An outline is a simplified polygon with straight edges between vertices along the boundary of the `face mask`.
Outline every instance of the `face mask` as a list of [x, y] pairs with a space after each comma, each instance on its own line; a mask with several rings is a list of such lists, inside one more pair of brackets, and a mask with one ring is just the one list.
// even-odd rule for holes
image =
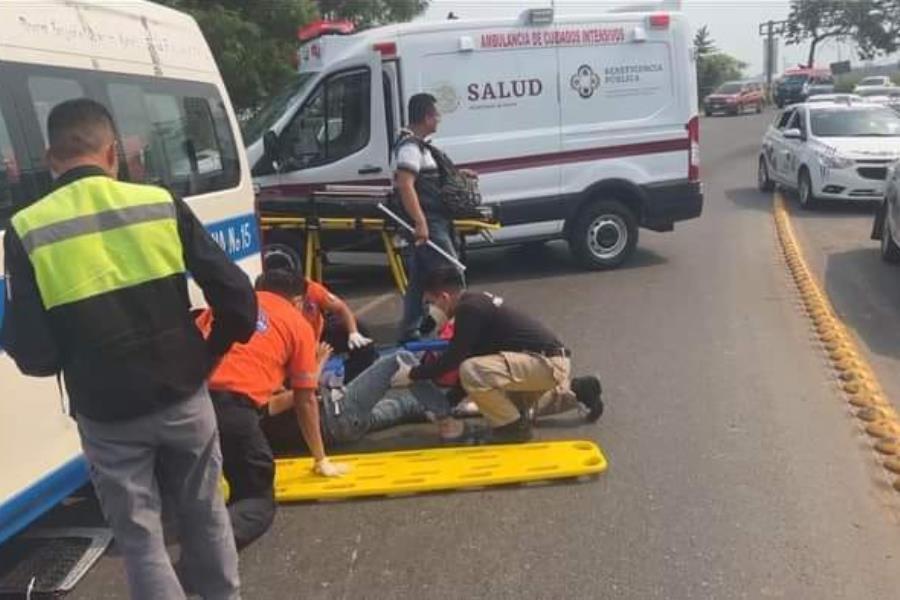
[[438, 306], [434, 304], [429, 304], [428, 309], [429, 316], [432, 318], [436, 325], [436, 331], [438, 331], [448, 322], [448, 317], [444, 310]]

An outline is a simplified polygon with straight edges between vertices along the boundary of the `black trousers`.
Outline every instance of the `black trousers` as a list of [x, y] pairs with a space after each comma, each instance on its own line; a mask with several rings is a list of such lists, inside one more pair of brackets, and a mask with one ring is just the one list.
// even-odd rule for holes
[[243, 548], [266, 532], [272, 524], [276, 510], [274, 491], [275, 464], [272, 450], [260, 425], [261, 414], [249, 398], [237, 393], [210, 390], [218, 425], [223, 461], [223, 472], [231, 490], [227, 506], [237, 547]]

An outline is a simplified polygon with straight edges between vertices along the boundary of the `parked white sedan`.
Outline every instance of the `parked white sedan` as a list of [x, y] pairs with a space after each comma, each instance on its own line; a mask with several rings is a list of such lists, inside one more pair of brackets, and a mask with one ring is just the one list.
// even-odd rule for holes
[[797, 190], [801, 207], [810, 208], [820, 199], [873, 201], [883, 199], [887, 168], [900, 157], [900, 115], [885, 106], [862, 103], [823, 103], [819, 104], [799, 104], [785, 108], [765, 134], [758, 162], [758, 186], [761, 191], [771, 191], [776, 184]]

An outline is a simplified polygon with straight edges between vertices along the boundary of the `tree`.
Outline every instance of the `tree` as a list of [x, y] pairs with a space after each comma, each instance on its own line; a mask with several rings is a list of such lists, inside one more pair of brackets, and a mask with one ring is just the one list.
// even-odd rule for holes
[[725, 81], [742, 78], [743, 70], [748, 65], [729, 55], [718, 51], [709, 31], [708, 26], [704, 25], [696, 31], [693, 42], [697, 63], [697, 77], [698, 95], [701, 99]]
[[708, 54], [698, 58], [697, 64], [698, 96], [702, 98], [712, 92], [721, 84], [730, 80], [738, 80], [743, 78], [743, 72], [747, 64], [725, 53]]
[[350, 19], [359, 26], [364, 27], [392, 22], [399, 22], [408, 21], [423, 11], [428, 4], [428, 0], [318, 0], [319, 11], [324, 18], [333, 19]]
[[890, 53], [898, 48], [898, 17], [900, 13], [900, 0], [792, 0], [785, 35], [787, 44], [798, 44], [808, 41], [810, 45], [808, 55], [807, 66], [813, 68], [817, 49], [821, 43], [831, 39], [844, 40], [850, 39], [856, 43], [861, 58], [870, 58], [880, 53]]
[[156, 0], [161, 3], [189, 13], [196, 19], [208, 42], [222, 75], [233, 104], [239, 113], [251, 112], [257, 109], [265, 99], [283, 87], [295, 73], [295, 58], [299, 43], [297, 36], [298, 28], [321, 17], [350, 19], [361, 28], [377, 24], [410, 19], [425, 8], [428, 0], [303, 0]]
[[714, 40], [712, 40], [709, 30], [708, 25], [704, 25], [696, 31], [693, 42], [695, 53], [699, 57], [717, 52]]

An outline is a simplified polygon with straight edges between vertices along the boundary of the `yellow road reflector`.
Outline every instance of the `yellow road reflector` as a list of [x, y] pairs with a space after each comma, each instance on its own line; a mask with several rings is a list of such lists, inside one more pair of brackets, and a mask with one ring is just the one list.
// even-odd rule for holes
[[350, 465], [352, 472], [342, 477], [329, 479], [312, 473], [313, 462], [312, 458], [276, 459], [275, 491], [278, 502], [338, 499], [368, 496], [397, 495], [569, 478], [598, 474], [606, 470], [607, 462], [600, 448], [591, 441], [547, 441], [522, 444], [444, 448], [331, 456], [332, 460]]

